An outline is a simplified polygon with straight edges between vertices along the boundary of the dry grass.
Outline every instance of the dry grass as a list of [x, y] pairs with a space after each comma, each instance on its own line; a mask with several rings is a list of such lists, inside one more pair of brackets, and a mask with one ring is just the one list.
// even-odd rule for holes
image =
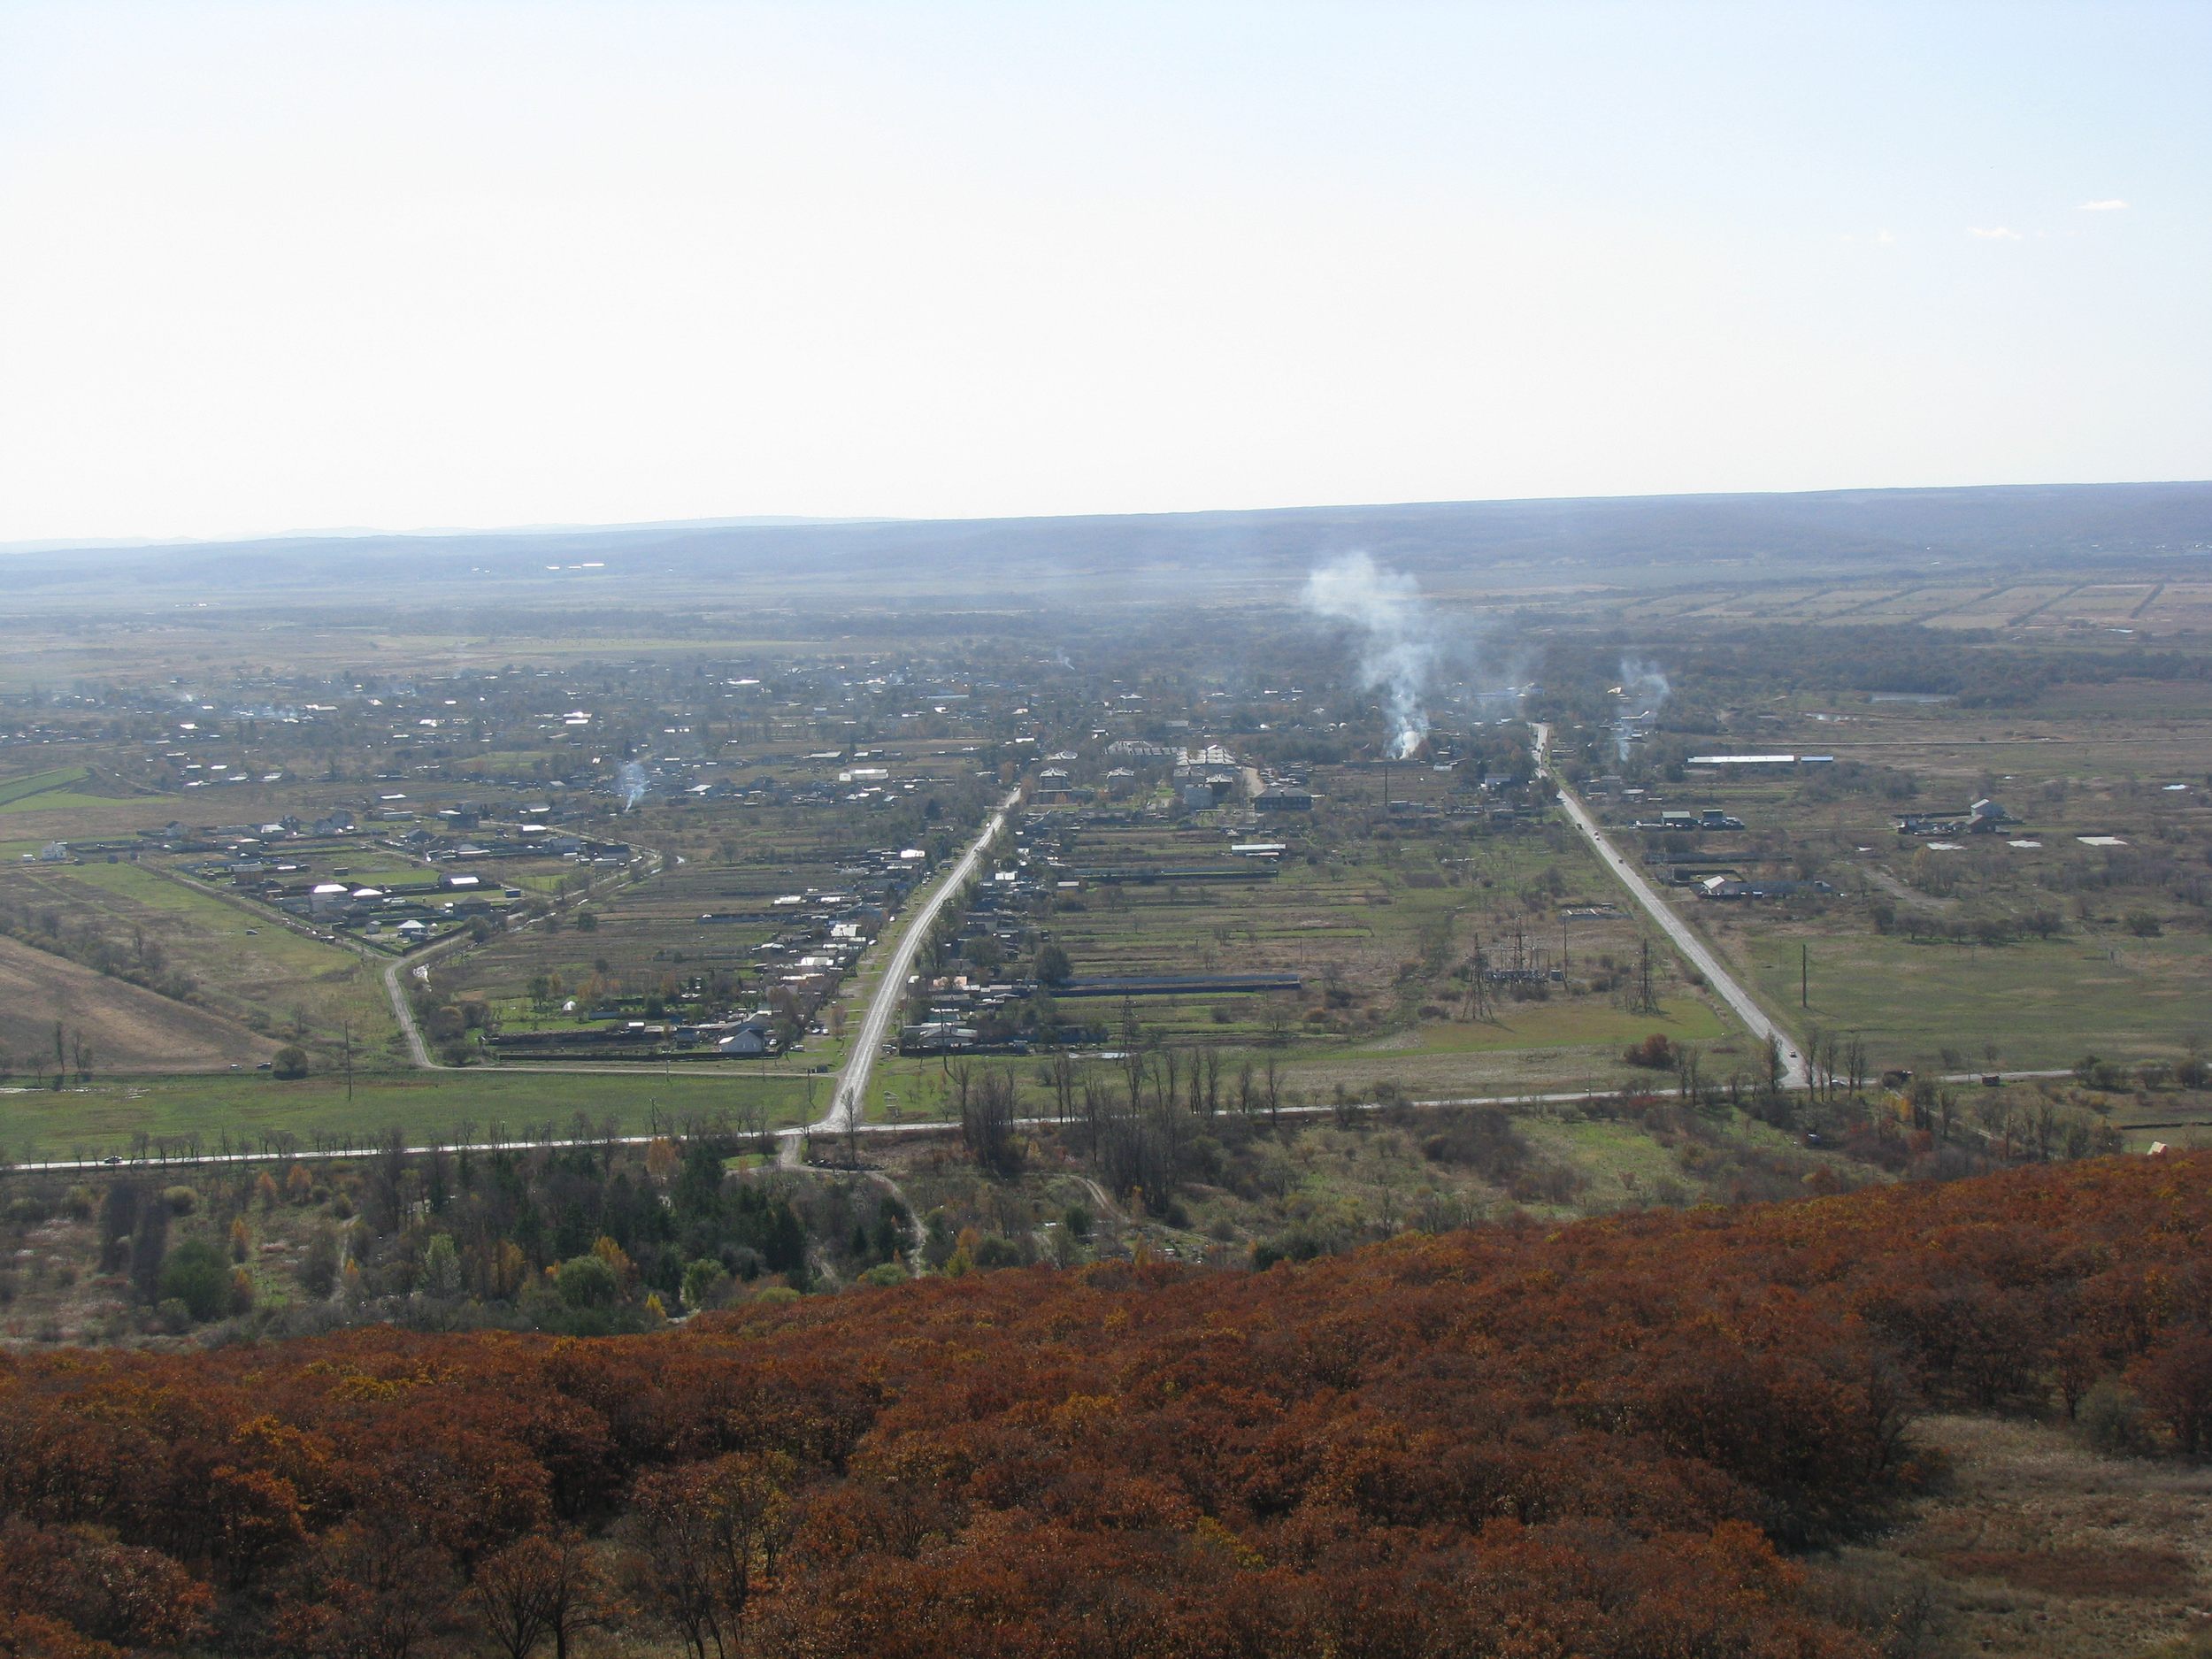
[[1948, 1462], [1948, 1478], [1878, 1548], [1847, 1551], [1832, 1564], [1835, 1580], [1864, 1584], [1909, 1585], [1928, 1608], [1929, 1630], [1917, 1651], [2063, 1659], [2124, 1659], [2153, 1652], [2197, 1653], [2212, 1609], [2212, 1471], [2177, 1463], [2111, 1458], [2091, 1452], [2060, 1427], [1962, 1417], [1938, 1417], [1922, 1424], [1918, 1438]]
[[19, 1072], [35, 1073], [42, 1063], [50, 1070], [53, 1025], [57, 1019], [93, 1043], [96, 1070], [188, 1071], [222, 1070], [233, 1064], [250, 1065], [270, 1056], [277, 1045], [214, 1013], [176, 1002], [8, 939], [0, 937], [0, 1036]]

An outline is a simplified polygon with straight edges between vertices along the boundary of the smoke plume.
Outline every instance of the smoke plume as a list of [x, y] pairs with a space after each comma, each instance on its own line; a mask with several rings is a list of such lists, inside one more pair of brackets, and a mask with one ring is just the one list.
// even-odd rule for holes
[[626, 812], [634, 808], [646, 795], [649, 786], [644, 768], [635, 760], [622, 762], [618, 772], [617, 787], [624, 796], [622, 810]]
[[1631, 732], [1641, 729], [1655, 718], [1671, 693], [1669, 680], [1657, 664], [1640, 658], [1624, 657], [1620, 664], [1621, 682], [1617, 691], [1624, 700], [1621, 717], [1615, 727], [1616, 750], [1621, 760], [1627, 757]]
[[1383, 694], [1394, 729], [1392, 754], [1400, 758], [1411, 755], [1427, 735], [1429, 726], [1423, 695], [1436, 658], [1436, 647], [1416, 579], [1379, 565], [1364, 551], [1349, 554], [1311, 572], [1302, 595], [1304, 607], [1321, 618], [1348, 625], [1358, 638], [1360, 683]]

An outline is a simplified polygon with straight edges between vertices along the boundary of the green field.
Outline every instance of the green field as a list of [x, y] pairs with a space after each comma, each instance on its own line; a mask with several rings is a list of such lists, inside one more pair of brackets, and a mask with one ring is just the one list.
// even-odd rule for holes
[[80, 766], [50, 769], [0, 781], [0, 810], [9, 810], [22, 801], [82, 781], [89, 775], [88, 768]]
[[78, 766], [50, 769], [0, 782], [0, 815], [85, 810], [102, 810], [116, 807], [116, 797], [89, 795], [73, 788], [90, 777], [88, 768]]
[[[1946, 1048], [1962, 1056], [1970, 1069], [1984, 1066], [1985, 1043], [1997, 1044], [1996, 1070], [2069, 1067], [2087, 1052], [2118, 1058], [2179, 1057], [2192, 1033], [2212, 1037], [2212, 967], [2200, 940], [2181, 937], [2107, 939], [2069, 936], [1993, 946], [1912, 942], [1895, 937], [1777, 927], [1753, 932], [1732, 951], [1769, 1006], [1786, 1013], [1793, 1025], [1863, 1033], [1881, 1064], [1932, 1066]], [[1798, 1009], [1800, 942], [1810, 943], [1810, 1008]]]
[[[356, 1142], [396, 1125], [413, 1142], [458, 1136], [467, 1125], [480, 1134], [502, 1123], [511, 1138], [549, 1120], [564, 1131], [580, 1110], [597, 1124], [612, 1114], [626, 1133], [644, 1133], [657, 1109], [664, 1118], [765, 1111], [771, 1125], [798, 1124], [805, 1116], [808, 1090], [803, 1079], [749, 1078], [726, 1068], [703, 1068], [668, 1075], [484, 1071], [380, 1073], [357, 1077], [349, 1103], [343, 1078], [321, 1075], [290, 1082], [252, 1072], [203, 1077], [96, 1080], [91, 1087], [58, 1091], [26, 1087], [0, 1094], [0, 1144], [11, 1158], [27, 1161], [129, 1152], [134, 1136], [182, 1137], [197, 1132], [209, 1150], [225, 1131], [234, 1138], [286, 1131], [303, 1140], [350, 1133]], [[826, 1079], [813, 1088], [818, 1103], [827, 1099]]]
[[[1664, 1002], [1655, 1017], [1586, 1000], [1508, 1005], [1498, 1025], [1425, 1021], [1413, 1028], [1356, 1043], [1295, 1039], [1279, 1053], [1288, 1103], [1325, 1103], [1340, 1086], [1354, 1099], [1370, 1099], [1378, 1084], [1394, 1083], [1417, 1098], [1455, 1098], [1617, 1088], [1672, 1089], [1673, 1077], [1626, 1066], [1621, 1051], [1655, 1032], [1704, 1050], [1707, 1080], [1721, 1084], [1732, 1070], [1756, 1072], [1761, 1058], [1737, 1026], [1701, 997], [1685, 995]], [[904, 1056], [881, 1059], [872, 1074], [867, 1116], [871, 1121], [941, 1119], [955, 1115], [953, 1070], [958, 1060]], [[972, 1067], [1004, 1066], [1015, 1076], [1023, 1113], [1042, 1116], [1050, 1111], [1049, 1093], [1040, 1076], [1043, 1059], [975, 1056]], [[1247, 1059], [1259, 1066], [1267, 1056], [1256, 1033], [1251, 1044], [1229, 1048], [1219, 1084], [1225, 1095], [1233, 1091], [1236, 1071]], [[1119, 1089], [1121, 1072], [1115, 1062], [1078, 1060]]]

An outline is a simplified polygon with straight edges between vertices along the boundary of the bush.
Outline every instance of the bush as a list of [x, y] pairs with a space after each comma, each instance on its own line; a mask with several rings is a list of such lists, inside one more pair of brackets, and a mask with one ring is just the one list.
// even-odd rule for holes
[[280, 1078], [290, 1079], [305, 1077], [307, 1073], [307, 1050], [294, 1043], [288, 1042], [276, 1051], [275, 1056], [269, 1064], [269, 1069]]
[[1624, 1053], [1623, 1057], [1627, 1065], [1653, 1070], [1671, 1070], [1675, 1064], [1676, 1056], [1674, 1047], [1663, 1033], [1652, 1033], [1640, 1042], [1631, 1046]]
[[2134, 1392], [2113, 1379], [2106, 1379], [2091, 1388], [2077, 1407], [2076, 1421], [2078, 1431], [2093, 1448], [2107, 1455], [2139, 1455], [2150, 1450], [2150, 1438], [2143, 1420], [2140, 1403]]
[[557, 1289], [564, 1304], [572, 1309], [607, 1309], [614, 1305], [619, 1293], [619, 1282], [614, 1268], [600, 1255], [593, 1254], [577, 1256], [561, 1263], [556, 1271]]
[[203, 1323], [219, 1317], [229, 1310], [232, 1292], [231, 1270], [216, 1247], [202, 1240], [188, 1240], [171, 1252], [162, 1267], [157, 1282], [162, 1301], [180, 1302], [194, 1323]]
[[693, 1261], [683, 1272], [680, 1289], [682, 1304], [687, 1310], [695, 1312], [712, 1304], [728, 1276], [719, 1263], [707, 1257]]
[[1304, 1263], [1332, 1252], [1324, 1240], [1302, 1229], [1296, 1230], [1276, 1240], [1255, 1243], [1252, 1253], [1252, 1264], [1255, 1271], [1263, 1271], [1280, 1262]]
[[905, 1269], [895, 1261], [878, 1264], [861, 1275], [858, 1283], [877, 1287], [888, 1287], [905, 1284], [910, 1277]]
[[327, 1299], [334, 1288], [339, 1265], [339, 1253], [336, 1234], [333, 1228], [325, 1225], [311, 1234], [298, 1269], [299, 1281], [303, 1293], [319, 1301]]
[[973, 1254], [974, 1263], [979, 1269], [994, 1270], [1022, 1265], [1021, 1253], [1012, 1241], [1003, 1237], [994, 1235], [979, 1241]]
[[182, 1216], [191, 1215], [196, 1208], [198, 1194], [190, 1186], [176, 1185], [165, 1188], [163, 1194], [163, 1200], [173, 1215]]

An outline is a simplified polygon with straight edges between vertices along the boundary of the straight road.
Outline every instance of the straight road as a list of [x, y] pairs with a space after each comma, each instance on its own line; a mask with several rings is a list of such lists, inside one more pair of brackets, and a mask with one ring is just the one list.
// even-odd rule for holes
[[[387, 1148], [360, 1146], [343, 1149], [301, 1148], [288, 1152], [243, 1152], [160, 1158], [93, 1158], [41, 1161], [0, 1165], [0, 1174], [88, 1172], [106, 1168], [141, 1170], [357, 1160], [386, 1155]], [[1509, 1110], [1618, 1100], [1621, 1090], [1595, 1089], [1493, 1095], [1418, 1098], [1396, 1104], [1413, 1110], [1486, 1106]], [[408, 1146], [401, 1149], [405, 1156], [425, 1156], [434, 1151], [483, 1153], [605, 1146], [645, 1146], [664, 1136], [641, 1134], [584, 1140], [566, 1138]], [[838, 1133], [920, 1137], [956, 1133], [963, 1125], [948, 1120], [845, 1124], [838, 1119]], [[1344, 1111], [1377, 1112], [1385, 1110], [1382, 1102], [1371, 1101], [1286, 1105], [1275, 1115], [1303, 1118]], [[1115, 1209], [1094, 1181], [1079, 1176], [1105, 1215], [1113, 1215]], [[1016, 1126], [1042, 1128], [1060, 1125], [1061, 1119], [1036, 1115], [1015, 1118]], [[2070, 1071], [2024, 1071], [2003, 1074], [2009, 1079], [2071, 1075]], [[782, 1131], [786, 1153], [796, 1153], [799, 1131]], [[1946, 1074], [1943, 1082], [1974, 1083], [1979, 1073]], [[2120, 1125], [2133, 1129], [2188, 1125], [2161, 1123]]]
[[[136, 1170], [357, 1160], [386, 1155], [388, 1148], [359, 1146], [345, 1149], [298, 1148], [289, 1152], [243, 1152], [160, 1158], [95, 1158], [21, 1163], [0, 1166], [0, 1174], [93, 1171], [106, 1167]], [[424, 1156], [434, 1151], [484, 1153], [606, 1146], [645, 1146], [667, 1136], [639, 1134], [598, 1139], [521, 1140], [403, 1147], [405, 1156]], [[1502, 1095], [1417, 1099], [1402, 1103], [1413, 1109], [1481, 1106], [1509, 1108], [1594, 1102], [1618, 1098], [1618, 1090], [1586, 1090]], [[952, 1120], [870, 1123], [847, 1120], [833, 1114], [810, 1128], [812, 1133], [858, 1133], [917, 1137], [956, 1133], [963, 1125]], [[1383, 1110], [1382, 1102], [1366, 1101], [1286, 1105], [1276, 1115], [1307, 1118], [1347, 1110], [1367, 1112]], [[1039, 1116], [1015, 1118], [1018, 1127], [1047, 1127], [1062, 1120]], [[796, 1156], [801, 1132], [780, 1130], [786, 1156]], [[1103, 1202], [1102, 1191], [1083, 1178], [1095, 1197]]]
[[1687, 923], [1671, 908], [1632, 864], [1613, 847], [1580, 800], [1550, 772], [1548, 757], [1549, 726], [1537, 723], [1534, 755], [1538, 773], [1555, 784], [1562, 809], [1599, 856], [1601, 863], [1625, 887], [1687, 960], [1703, 975], [1760, 1042], [1777, 1042], [1783, 1056], [1783, 1086], [1794, 1090], [1808, 1086], [1808, 1067], [1792, 1036], [1770, 1018]]
[[[884, 966], [873, 996], [833, 1089], [826, 1116], [803, 1131], [807, 1134], [838, 1135], [859, 1126], [873, 1064], [898, 1016], [913, 962], [940, 910], [975, 872], [986, 848], [998, 835], [1020, 794], [1017, 789], [1007, 795], [960, 858], [905, 926], [889, 961]], [[793, 1164], [800, 1156], [801, 1131], [785, 1132], [781, 1161]]]

